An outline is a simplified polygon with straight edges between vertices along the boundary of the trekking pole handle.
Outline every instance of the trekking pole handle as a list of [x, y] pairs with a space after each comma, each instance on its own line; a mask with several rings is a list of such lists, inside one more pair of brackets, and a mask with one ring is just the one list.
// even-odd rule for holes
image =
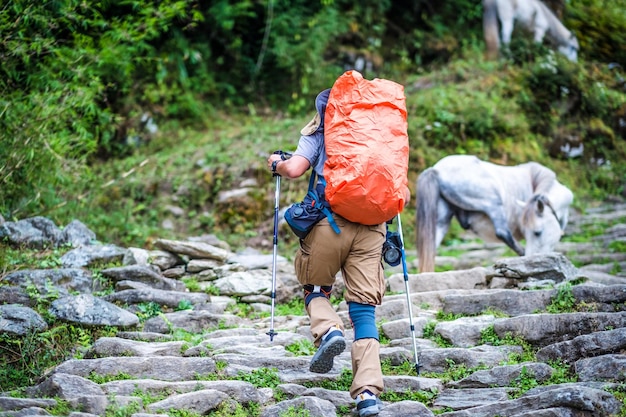
[[274, 151], [273, 154], [277, 154], [281, 156], [281, 160], [285, 160], [289, 159], [292, 155], [292, 153], [290, 153], [280, 150], [276, 150], [278, 151]]
[[[281, 150], [278, 150], [273, 152], [273, 154], [277, 154], [280, 155], [282, 161], [284, 161], [288, 159], [292, 156], [292, 154]], [[276, 171], [276, 165], [277, 167], [278, 160], [277, 160], [273, 162], [272, 167], [273, 176], [276, 177], [276, 176], [280, 176]]]

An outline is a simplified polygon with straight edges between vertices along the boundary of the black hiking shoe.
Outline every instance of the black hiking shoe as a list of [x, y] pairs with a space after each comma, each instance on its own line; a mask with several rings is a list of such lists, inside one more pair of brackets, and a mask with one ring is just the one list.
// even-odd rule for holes
[[327, 373], [332, 369], [334, 362], [334, 357], [340, 354], [345, 350], [346, 346], [345, 338], [340, 330], [334, 330], [328, 334], [322, 342], [319, 348], [313, 357], [310, 364], [309, 371], [317, 373]]

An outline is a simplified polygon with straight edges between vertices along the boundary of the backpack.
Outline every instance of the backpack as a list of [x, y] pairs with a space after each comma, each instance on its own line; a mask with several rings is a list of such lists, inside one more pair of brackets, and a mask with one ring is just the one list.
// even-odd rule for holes
[[375, 225], [391, 220], [403, 210], [407, 196], [409, 143], [408, 139], [406, 102], [403, 86], [392, 81], [383, 79], [365, 80], [359, 72], [352, 70], [346, 72], [336, 80], [331, 90], [325, 114], [325, 143], [327, 158], [324, 168], [324, 177], [326, 181], [325, 196], [333, 212], [350, 221], [366, 225]]

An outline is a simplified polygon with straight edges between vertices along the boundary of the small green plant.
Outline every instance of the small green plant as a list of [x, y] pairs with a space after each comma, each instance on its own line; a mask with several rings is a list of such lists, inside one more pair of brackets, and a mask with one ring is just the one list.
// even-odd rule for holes
[[184, 299], [179, 302], [175, 310], [177, 311], [192, 310], [194, 309], [192, 302], [188, 300]]
[[617, 241], [617, 240], [609, 243], [608, 248], [611, 252], [624, 253], [626, 253], [626, 241]]
[[617, 275], [622, 272], [622, 268], [620, 264], [618, 262], [614, 262], [612, 267], [610, 271], [609, 270], [609, 274], [613, 275]]
[[521, 370], [520, 375], [511, 382], [510, 386], [518, 389], [512, 394], [512, 398], [518, 398], [523, 395], [527, 391], [540, 385], [535, 376], [533, 372], [527, 369], [524, 365]]
[[239, 317], [251, 319], [256, 319], [264, 317], [269, 316], [269, 313], [256, 311], [254, 309], [249, 303], [238, 302], [234, 304], [229, 304], [226, 309], [226, 311]]
[[285, 345], [285, 350], [292, 353], [296, 356], [307, 356], [315, 354], [316, 349], [314, 345], [310, 340], [306, 339], [302, 339], [294, 342], [286, 346]]
[[486, 369], [488, 368], [485, 366], [480, 366], [472, 368], [468, 368], [465, 364], [457, 364], [451, 359], [446, 359], [447, 368], [444, 373], [426, 372], [422, 376], [429, 378], [439, 378], [445, 383], [452, 381], [457, 381], [464, 378], [479, 370]]
[[381, 361], [381, 365], [382, 371], [384, 375], [416, 375], [415, 364], [407, 359], [399, 365], [392, 365], [390, 359], [386, 359]]
[[427, 339], [434, 341], [438, 346], [443, 347], [450, 347], [453, 345], [449, 341], [445, 340], [441, 335], [435, 332], [435, 328], [438, 322], [435, 321], [430, 321], [424, 326], [423, 333], [423, 337]]
[[518, 346], [522, 347], [522, 352], [520, 353], [515, 352], [511, 353], [508, 362], [510, 364], [525, 362], [530, 362], [535, 360], [535, 348], [524, 340], [521, 336], [514, 336], [508, 333], [502, 338], [498, 336], [493, 325], [491, 325], [481, 331], [481, 343], [496, 346], [501, 346], [505, 345]]
[[92, 371], [87, 378], [88, 379], [98, 384], [102, 384], [113, 381], [134, 379], [134, 377], [126, 373], [120, 372], [114, 375], [102, 375], [98, 374], [94, 371]]
[[431, 406], [434, 399], [436, 399], [438, 392], [434, 387], [430, 390], [426, 391], [424, 390], [414, 391], [407, 389], [404, 393], [392, 392], [384, 392], [380, 395], [380, 399], [384, 401], [394, 402], [405, 401], [416, 401], [428, 406]]
[[324, 380], [320, 382], [314, 383], [305, 382], [303, 385], [309, 388], [314, 387], [319, 387], [324, 388], [329, 390], [344, 391], [349, 391], [352, 382], [353, 376], [352, 370], [344, 368], [336, 379], [337, 380]]
[[621, 408], [619, 412], [616, 417], [626, 417], [626, 390], [623, 386], [620, 388], [611, 389], [607, 390], [607, 391], [614, 395], [617, 400], [621, 403]]
[[197, 279], [193, 277], [186, 277], [182, 279], [182, 281], [190, 292], [198, 292], [200, 291], [200, 287], [199, 283]]
[[250, 403], [245, 406], [235, 401], [225, 401], [221, 403], [217, 410], [211, 412], [206, 416], [211, 417], [254, 417], [259, 416], [260, 412], [259, 404], [255, 403]]
[[168, 397], [167, 393], [154, 394], [140, 389], [136, 389], [132, 394], [132, 396], [140, 398], [144, 406], [150, 404], [160, 401]]
[[171, 409], [167, 411], [167, 414], [172, 417], [201, 417], [201, 414], [192, 411], [187, 409]]
[[136, 314], [140, 320], [140, 322], [143, 322], [162, 313], [161, 306], [155, 302], [151, 301], [149, 302], [144, 302], [137, 305], [137, 310]]
[[261, 367], [263, 368], [255, 369], [248, 373], [242, 371], [238, 372], [238, 376], [232, 379], [234, 379], [248, 382], [258, 388], [276, 388], [281, 382], [278, 372], [276, 368], [269, 368]]
[[220, 373], [224, 371], [227, 367], [228, 366], [228, 362], [221, 360], [217, 360], [215, 363], [217, 372]]
[[220, 291], [218, 287], [214, 284], [210, 284], [209, 286], [205, 288], [205, 292], [210, 295], [217, 296], [221, 295], [220, 294]]
[[289, 315], [298, 316], [305, 315], [306, 313], [304, 303], [304, 299], [300, 297], [296, 297], [287, 303], [280, 303], [276, 305], [276, 314], [283, 316], [291, 316]]
[[68, 415], [74, 410], [68, 401], [58, 397], [56, 397], [55, 400], [56, 403], [54, 407], [46, 408], [47, 411], [52, 415], [60, 416], [63, 415]]
[[32, 282], [29, 282], [26, 287], [26, 292], [30, 299], [36, 303], [36, 308], [39, 312], [43, 313], [47, 310], [51, 303], [59, 297], [59, 291], [52, 282], [49, 278], [45, 280], [43, 288], [40, 288]]
[[138, 412], [142, 410], [140, 406], [137, 402], [131, 402], [128, 404], [123, 406], [119, 406], [114, 399], [109, 402], [105, 411], [105, 417], [129, 417]]
[[436, 319], [439, 321], [453, 321], [463, 317], [463, 314], [446, 313], [442, 311], [438, 311], [436, 314]]
[[99, 337], [114, 335], [115, 331], [108, 327], [100, 329], [86, 328], [77, 325], [63, 324], [50, 326], [45, 332], [31, 332], [23, 336], [17, 336], [6, 334], [0, 334], [0, 388], [5, 391], [32, 385], [45, 371], [76, 355], [80, 355], [80, 350], [88, 345]]
[[577, 377], [572, 367], [560, 360], [556, 360], [554, 361], [549, 361], [548, 365], [552, 367], [554, 371], [550, 378], [544, 383], [547, 385], [553, 384], [557, 384], [570, 383], [577, 382]]
[[[171, 333], [172, 339], [182, 341], [188, 342], [190, 345], [194, 346], [198, 344], [204, 340], [204, 334], [193, 333], [181, 328], [175, 328]], [[210, 346], [206, 345], [207, 349], [210, 349]]]
[[556, 314], [561, 313], [572, 312], [576, 311], [576, 300], [573, 293], [572, 286], [568, 281], [558, 287], [556, 295], [552, 299], [550, 304], [546, 307], [546, 311], [550, 313]]
[[497, 318], [505, 318], [510, 317], [509, 315], [503, 312], [492, 307], [489, 307], [483, 311], [482, 314], [487, 315], [491, 315]]
[[280, 417], [311, 417], [310, 411], [302, 407], [297, 407], [291, 406], [285, 411], [280, 414]]

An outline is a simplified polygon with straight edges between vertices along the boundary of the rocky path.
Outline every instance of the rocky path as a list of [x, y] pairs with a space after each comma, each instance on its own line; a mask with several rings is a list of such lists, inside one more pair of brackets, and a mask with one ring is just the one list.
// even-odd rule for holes
[[[156, 251], [94, 243], [95, 237], [81, 222], [72, 222], [61, 230], [45, 217], [0, 224], [0, 236], [17, 246], [73, 245], [55, 268], [12, 272], [0, 277], [0, 332], [17, 336], [48, 330], [51, 319], [82, 326], [98, 326], [116, 329], [41, 376], [37, 384], [20, 391], [0, 394], [0, 416], [54, 415], [61, 400], [69, 405], [68, 414], [74, 417], [121, 415], [143, 417], [151, 415], [274, 416], [351, 416], [354, 405], [345, 388], [350, 369], [349, 348], [336, 359], [331, 373], [320, 375], [307, 371], [312, 352], [306, 315], [275, 315], [273, 324], [269, 316], [272, 275], [271, 257], [251, 250], [233, 254], [227, 245], [207, 235], [183, 241], [158, 240]], [[493, 417], [626, 416], [624, 399], [626, 373], [626, 254], [619, 242], [626, 242], [626, 205], [618, 204], [573, 216], [567, 233], [580, 233], [592, 226], [603, 231], [589, 243], [560, 243], [556, 253], [534, 257], [502, 258], [504, 247], [473, 243], [462, 246], [463, 256], [436, 260], [453, 266], [453, 271], [405, 276], [400, 269], [389, 270], [389, 292], [376, 312], [384, 342], [380, 357], [387, 371], [380, 417], [401, 416]], [[277, 305], [285, 304], [301, 295], [291, 263], [280, 257], [277, 268]], [[43, 318], [33, 297], [33, 287], [42, 298], [53, 299]], [[345, 302], [336, 306], [346, 324], [348, 340], [352, 336]], [[420, 375], [416, 374], [410, 321], [414, 324]], [[156, 307], [161, 313], [148, 318], [147, 307]], [[92, 266], [114, 263], [121, 266], [99, 269]], [[408, 300], [413, 310], [413, 320], [408, 319]], [[341, 293], [341, 278], [333, 291]], [[272, 328], [278, 333], [271, 339], [267, 334]]]

